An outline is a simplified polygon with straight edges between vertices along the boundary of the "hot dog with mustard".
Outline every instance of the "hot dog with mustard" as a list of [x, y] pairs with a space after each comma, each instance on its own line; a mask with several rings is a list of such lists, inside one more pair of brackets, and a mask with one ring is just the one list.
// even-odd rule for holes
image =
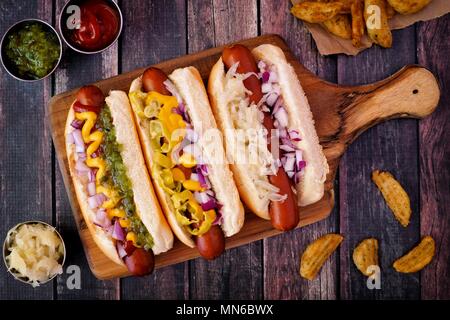
[[225, 238], [237, 233], [242, 227], [244, 220], [244, 211], [226, 159], [221, 137], [211, 110], [203, 81], [194, 66], [175, 70], [168, 77], [162, 70], [155, 68], [148, 68], [140, 78], [134, 80], [130, 87], [129, 96], [148, 168], [151, 173], [155, 187], [167, 219], [175, 234], [182, 242], [190, 247], [197, 247], [200, 255], [206, 259], [215, 259], [225, 250]]
[[66, 150], [70, 173], [79, 205], [86, 224], [96, 244], [111, 261], [128, 269], [131, 274], [141, 276], [151, 273], [154, 267], [154, 255], [170, 250], [173, 243], [173, 235], [165, 219], [153, 189], [145, 164], [131, 112], [131, 108], [126, 93], [121, 91], [111, 91], [107, 98], [97, 86], [83, 86], [78, 92], [76, 101], [71, 106], [67, 117], [65, 133], [66, 143]]

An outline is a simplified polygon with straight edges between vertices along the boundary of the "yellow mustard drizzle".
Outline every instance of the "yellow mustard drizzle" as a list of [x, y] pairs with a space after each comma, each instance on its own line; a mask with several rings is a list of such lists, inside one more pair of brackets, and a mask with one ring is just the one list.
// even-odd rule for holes
[[91, 133], [91, 131], [96, 123], [97, 117], [96, 113], [87, 111], [89, 112], [75, 113], [76, 119], [85, 121], [81, 131], [83, 140], [86, 144], [90, 143], [86, 150], [86, 154], [87, 158], [86, 163], [89, 168], [98, 168], [96, 175], [96, 193], [102, 193], [109, 199], [102, 204], [102, 208], [111, 209], [115, 207], [120, 200], [119, 196], [116, 192], [101, 185], [101, 180], [105, 174], [106, 170], [106, 164], [105, 160], [100, 158], [101, 157], [92, 158], [91, 155], [98, 150], [103, 138], [103, 133], [97, 130]]

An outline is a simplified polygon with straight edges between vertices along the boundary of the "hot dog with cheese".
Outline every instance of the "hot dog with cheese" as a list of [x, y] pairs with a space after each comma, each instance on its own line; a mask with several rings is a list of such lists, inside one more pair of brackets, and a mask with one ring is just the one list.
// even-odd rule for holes
[[190, 247], [196, 247], [201, 255], [206, 259], [214, 259], [225, 250], [225, 238], [236, 234], [242, 227], [244, 220], [244, 211], [226, 159], [221, 137], [211, 110], [204, 85], [198, 71], [193, 66], [174, 70], [168, 77], [161, 69], [149, 68], [131, 84], [129, 96], [148, 167], [165, 214], [175, 234], [182, 242]]

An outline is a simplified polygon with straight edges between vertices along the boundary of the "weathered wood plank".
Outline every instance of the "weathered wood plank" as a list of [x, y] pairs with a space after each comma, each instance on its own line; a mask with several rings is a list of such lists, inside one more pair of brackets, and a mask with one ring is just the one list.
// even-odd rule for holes
[[[324, 221], [275, 237], [264, 240], [264, 299], [335, 299], [337, 294], [337, 286], [336, 255], [332, 256], [326, 263], [317, 279], [310, 281], [303, 279], [299, 276], [299, 260], [302, 252], [309, 243], [320, 236], [337, 230], [337, 212], [336, 206], [330, 216]], [[312, 39], [304, 24], [288, 13], [291, 5], [288, 1], [280, 1], [262, 0], [260, 8], [261, 24], [261, 33], [276, 33], [282, 36], [302, 64], [306, 66], [310, 71], [331, 82], [336, 82], [336, 57], [321, 57]]]
[[[71, 289], [67, 286], [67, 282], [71, 274], [64, 273], [57, 281], [57, 299], [118, 299], [120, 291], [119, 288], [119, 280], [103, 281], [97, 280], [91, 272], [89, 268], [83, 248], [81, 244], [64, 185], [58, 164], [55, 160], [55, 192], [56, 224], [65, 240], [67, 251], [66, 268], [71, 265], [75, 265], [79, 267], [81, 271], [81, 289]], [[54, 93], [55, 94], [93, 82], [100, 79], [117, 75], [118, 71], [118, 45], [116, 44], [101, 54], [91, 55], [85, 55], [75, 52], [67, 47], [65, 52], [64, 59], [59, 69], [55, 72]], [[57, 17], [67, 1], [61, 0], [57, 0], [55, 11]]]
[[[207, 261], [200, 258], [190, 262], [190, 298], [197, 299], [262, 299], [262, 281], [261, 240], [254, 243], [227, 251], [220, 257], [213, 261]], [[188, 47], [190, 53], [257, 35], [257, 1], [200, 1], [188, 1]]]
[[[0, 215], [3, 220], [0, 229], [2, 240], [8, 230], [18, 223], [30, 220], [39, 220], [52, 224], [52, 159], [51, 139], [44, 122], [44, 109], [47, 103], [51, 88], [51, 78], [32, 83], [21, 82], [10, 77], [2, 67], [0, 73]], [[49, 22], [52, 20], [52, 4], [32, 2], [18, 7], [15, 1], [2, 1], [0, 5], [0, 30], [2, 35], [10, 25], [22, 19], [36, 17]], [[0, 292], [0, 299], [53, 299], [53, 281], [35, 289], [29, 285], [23, 284], [15, 280], [6, 270], [5, 266], [1, 262], [0, 273], [0, 281], [2, 288]]]
[[[418, 170], [417, 155], [418, 151], [417, 120], [395, 120], [377, 126], [361, 136], [349, 148], [341, 161], [340, 170], [340, 231], [345, 238], [340, 251], [340, 293], [342, 299], [416, 299], [420, 297], [419, 274], [406, 275], [395, 272], [392, 267], [392, 262], [410, 248], [419, 239], [418, 184]], [[338, 56], [338, 83], [352, 85], [373, 82], [386, 77], [407, 64], [415, 62], [415, 37], [414, 26], [394, 32], [393, 48], [389, 49], [374, 47], [354, 57]], [[376, 169], [388, 170], [393, 173], [409, 194], [413, 212], [410, 225], [405, 229], [394, 218], [371, 179], [371, 172]], [[369, 290], [366, 285], [366, 279], [355, 267], [352, 260], [352, 250], [365, 237], [376, 237], [380, 245], [381, 281], [381, 290]]]
[[420, 222], [422, 235], [432, 235], [436, 242], [436, 254], [433, 262], [420, 273], [422, 299], [450, 299], [450, 202], [449, 198], [450, 192], [450, 150], [448, 145], [450, 138], [450, 79], [448, 58], [450, 54], [450, 39], [448, 35], [450, 30], [450, 16], [448, 15], [436, 20], [417, 24], [417, 53], [418, 63], [427, 67], [437, 76], [441, 89], [440, 107], [428, 118], [419, 123], [420, 204]]
[[[121, 40], [121, 73], [156, 63], [174, 57], [186, 54], [186, 13], [185, 2], [181, 0], [175, 1], [132, 1], [122, 2], [122, 10], [126, 23]], [[188, 262], [176, 265], [157, 270], [153, 275], [143, 278], [130, 278], [122, 279], [121, 298], [126, 299], [188, 299]]]

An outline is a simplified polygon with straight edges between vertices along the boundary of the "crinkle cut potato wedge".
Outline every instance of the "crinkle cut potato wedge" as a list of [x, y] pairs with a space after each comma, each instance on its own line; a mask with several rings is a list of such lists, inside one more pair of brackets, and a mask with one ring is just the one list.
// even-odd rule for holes
[[312, 280], [316, 277], [320, 270], [322, 266], [332, 253], [333, 253], [343, 240], [343, 236], [336, 234], [327, 234], [317, 239], [307, 246], [301, 258], [300, 269], [300, 274], [304, 279]]
[[421, 270], [431, 262], [434, 256], [435, 252], [435, 243], [434, 239], [430, 236], [425, 236], [418, 245], [411, 250], [405, 255], [394, 262], [393, 266], [396, 271], [402, 273], [412, 273], [417, 272]]
[[370, 266], [379, 266], [378, 257], [378, 240], [374, 238], [367, 238], [360, 242], [355, 248], [353, 252], [353, 260], [356, 267], [366, 276], [370, 276], [374, 273], [370, 271]]
[[372, 179], [373, 181], [381, 192], [388, 206], [392, 211], [395, 217], [400, 223], [403, 227], [407, 227], [410, 221], [411, 211], [410, 200], [408, 195], [400, 184], [389, 172], [376, 170], [372, 172]]

